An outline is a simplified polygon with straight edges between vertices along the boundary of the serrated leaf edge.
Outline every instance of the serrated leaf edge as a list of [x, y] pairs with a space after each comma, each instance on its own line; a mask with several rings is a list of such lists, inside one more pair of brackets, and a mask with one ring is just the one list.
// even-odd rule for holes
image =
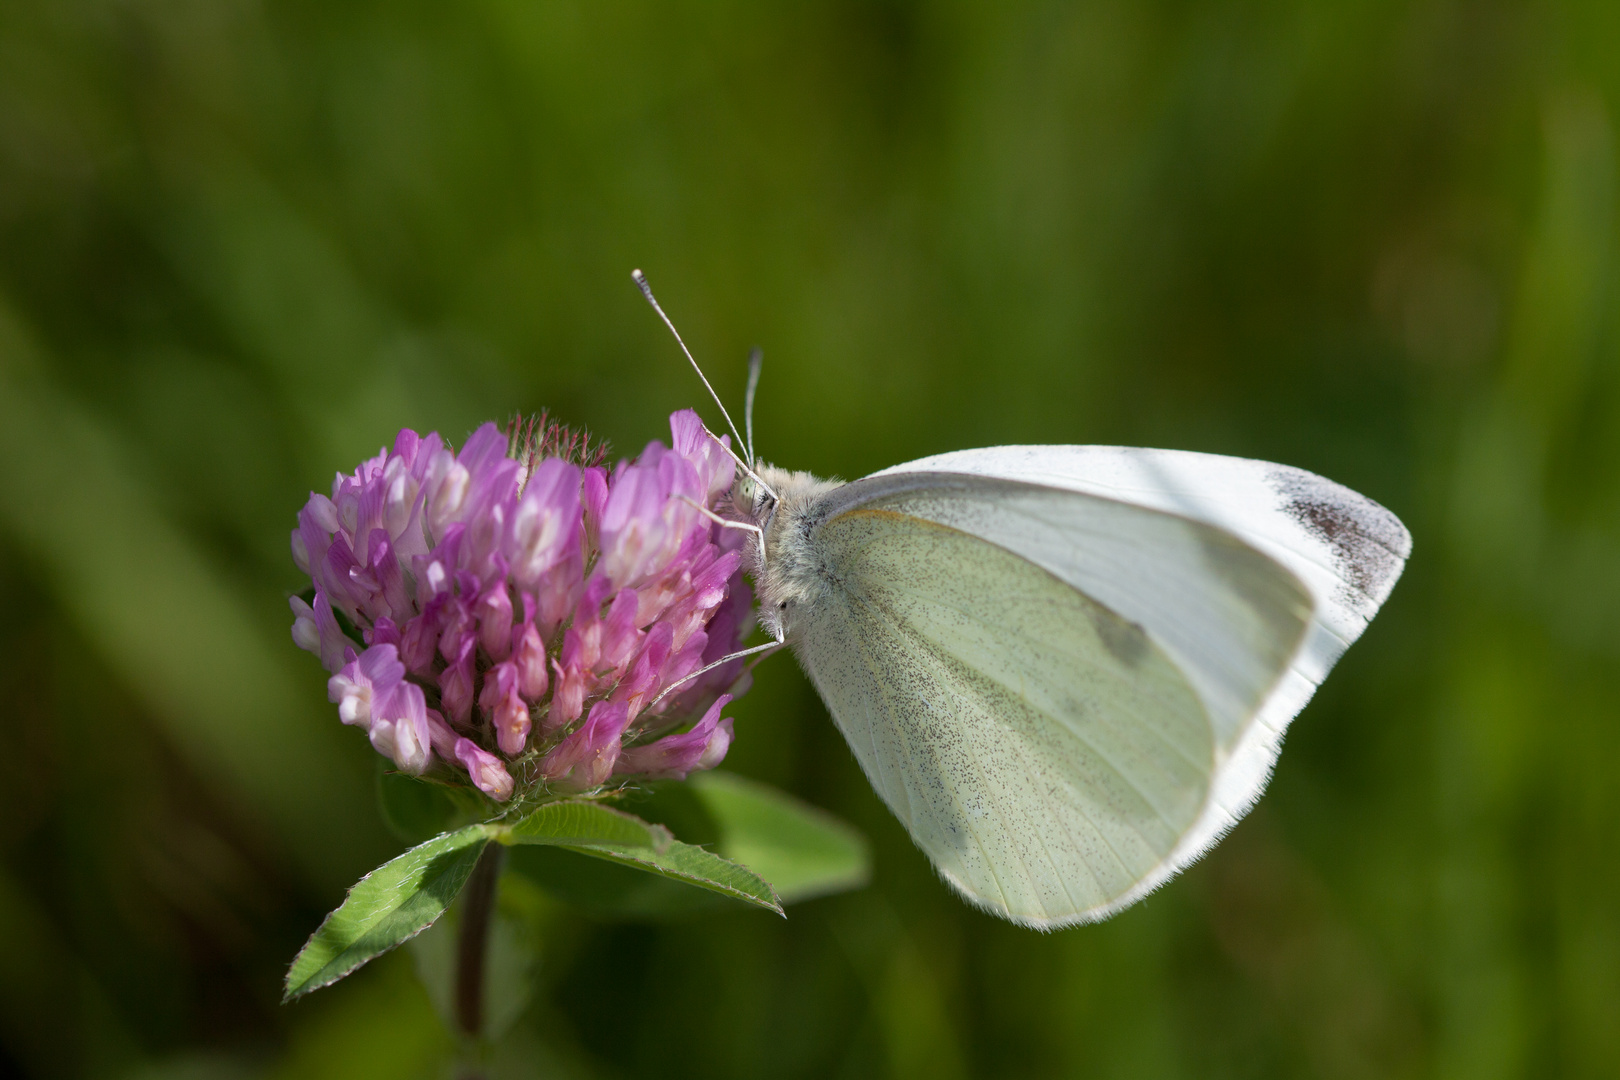
[[[650, 873], [734, 898], [753, 906], [772, 911], [786, 919], [785, 908], [774, 886], [745, 865], [721, 855], [701, 845], [686, 845], [701, 850], [728, 865], [744, 870], [766, 887], [772, 902], [764, 904], [759, 897], [708, 878], [699, 878], [679, 873], [657, 863], [619, 852], [610, 852], [604, 845], [556, 845], [582, 854], [644, 869]], [[667, 848], [663, 850], [648, 849], [660, 855], [667, 853]]]
[[447, 830], [386, 861], [365, 874], [346, 890], [343, 901], [329, 912], [295, 955], [283, 980], [282, 1004], [288, 1004], [316, 990], [330, 986], [376, 958], [390, 952], [432, 927], [449, 907], [449, 902], [439, 915], [397, 941], [354, 965], [322, 981], [305, 984], [295, 991], [290, 987], [291, 975], [299, 960], [330, 922], [349, 901], [353, 894], [373, 876], [401, 857], [450, 835], [469, 829], [476, 828], [484, 832], [484, 845], [495, 839], [488, 825], [482, 824]]
[[702, 851], [725, 864], [743, 870], [764, 886], [770, 897], [770, 903], [762, 902], [760, 897], [710, 879], [681, 874], [650, 860], [636, 857], [631, 852], [640, 849], [662, 857], [680, 843], [666, 826], [645, 820], [625, 810], [585, 800], [561, 800], [536, 809], [535, 815], [551, 807], [574, 804], [595, 807], [641, 826], [653, 840], [649, 845], [618, 845], [586, 837], [561, 837], [530, 838], [515, 836], [515, 830], [531, 815], [511, 824], [486, 824], [485, 828], [493, 839], [506, 845], [525, 844], [556, 847], [634, 867], [659, 876], [728, 896], [786, 917], [782, 901], [774, 886], [745, 865], [700, 845], [685, 845]]

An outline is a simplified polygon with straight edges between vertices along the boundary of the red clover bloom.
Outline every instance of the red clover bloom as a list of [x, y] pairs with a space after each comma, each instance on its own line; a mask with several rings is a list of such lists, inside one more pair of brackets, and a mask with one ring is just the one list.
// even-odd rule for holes
[[732, 740], [732, 721], [719, 713], [748, 680], [740, 658], [683, 683], [684, 678], [737, 649], [751, 626], [751, 594], [741, 575], [743, 534], [718, 527], [699, 507], [713, 509], [732, 484], [733, 462], [689, 409], [671, 416], [672, 449], [651, 442], [636, 460], [605, 468], [601, 450], [542, 417], [501, 430], [485, 423], [456, 454], [440, 436], [401, 430], [393, 446], [334, 481], [331, 498], [313, 492], [291, 537], [294, 560], [312, 578], [313, 598], [293, 597], [293, 641], [322, 659], [341, 721], [367, 731], [373, 746], [408, 774], [447, 769], [500, 802], [534, 788], [585, 792], [625, 778], [679, 778], [720, 763]]

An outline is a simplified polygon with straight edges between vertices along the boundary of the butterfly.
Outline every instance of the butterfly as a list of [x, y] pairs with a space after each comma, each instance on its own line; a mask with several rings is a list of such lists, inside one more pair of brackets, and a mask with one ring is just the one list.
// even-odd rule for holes
[[[753, 533], [751, 571], [765, 629], [794, 652], [874, 788], [946, 882], [974, 905], [1026, 927], [1053, 929], [1107, 918], [1153, 891], [1212, 847], [1257, 801], [1268, 781], [1288, 725], [1387, 599], [1411, 552], [1410, 534], [1394, 514], [1354, 491], [1301, 469], [1248, 459], [1170, 450], [1098, 446], [1005, 446], [938, 454], [844, 484], [763, 464], [752, 451], [752, 404], [760, 367], [756, 352], [750, 372], [743, 450], [726, 523]], [[673, 333], [639, 271], [634, 279]]]

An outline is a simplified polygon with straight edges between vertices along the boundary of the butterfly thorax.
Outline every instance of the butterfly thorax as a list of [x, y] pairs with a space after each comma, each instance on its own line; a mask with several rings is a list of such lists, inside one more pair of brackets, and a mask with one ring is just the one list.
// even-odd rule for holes
[[842, 485], [842, 481], [820, 479], [807, 472], [789, 471], [762, 464], [755, 471], [779, 495], [779, 502], [762, 493], [751, 499], [733, 497], [738, 512], [763, 530], [763, 554], [750, 544], [749, 567], [759, 597], [762, 622], [774, 635], [792, 637], [796, 613], [824, 597], [833, 586], [830, 571], [815, 554], [813, 536], [824, 515], [824, 496]]

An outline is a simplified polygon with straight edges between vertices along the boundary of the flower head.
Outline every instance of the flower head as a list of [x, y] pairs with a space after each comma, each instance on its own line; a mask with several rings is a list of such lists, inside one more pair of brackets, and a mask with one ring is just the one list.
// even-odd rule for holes
[[334, 480], [331, 497], [312, 493], [291, 536], [294, 561], [312, 578], [313, 598], [292, 598], [294, 642], [322, 659], [341, 721], [366, 730], [374, 746], [405, 772], [447, 769], [498, 801], [537, 787], [585, 791], [625, 779], [677, 777], [718, 764], [732, 740], [732, 723], [718, 714], [747, 681], [740, 660], [688, 678], [736, 650], [751, 626], [751, 595], [741, 576], [740, 540], [706, 516], [732, 483], [732, 462], [690, 410], [671, 417], [672, 448], [651, 442], [637, 459], [604, 467], [604, 449], [541, 417], [500, 430], [491, 422], [478, 429], [457, 453], [436, 434], [401, 430], [392, 447]]

